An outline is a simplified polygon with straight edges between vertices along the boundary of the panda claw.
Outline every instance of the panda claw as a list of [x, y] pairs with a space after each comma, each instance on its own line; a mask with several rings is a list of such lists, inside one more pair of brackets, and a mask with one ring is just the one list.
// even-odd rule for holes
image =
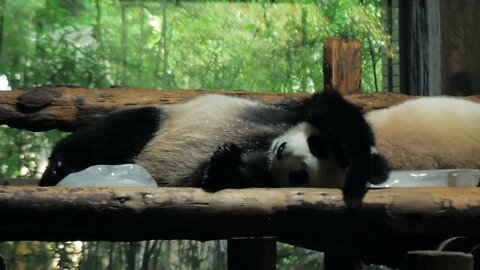
[[212, 163], [215, 162], [219, 162], [223, 164], [228, 166], [237, 165], [241, 162], [241, 156], [242, 152], [240, 148], [235, 144], [231, 143], [227, 143], [219, 147], [214, 153], [212, 157]]
[[237, 178], [233, 176], [235, 176], [242, 164], [242, 151], [240, 147], [235, 144], [231, 143], [227, 143], [219, 147], [213, 154], [201, 182], [202, 187], [209, 189], [218, 189], [229, 188], [238, 186], [238, 184], [230, 178]]

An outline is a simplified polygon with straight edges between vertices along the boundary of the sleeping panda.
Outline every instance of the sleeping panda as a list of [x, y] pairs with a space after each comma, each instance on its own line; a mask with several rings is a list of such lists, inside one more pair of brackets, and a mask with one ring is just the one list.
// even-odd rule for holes
[[[270, 170], [275, 183], [281, 186], [309, 186], [327, 188], [342, 188], [345, 184], [345, 176], [347, 169], [352, 170], [344, 156], [338, 155], [331, 159], [332, 145], [327, 144], [322, 137], [321, 132], [314, 126], [306, 122], [304, 122], [293, 127], [273, 141], [269, 154]], [[379, 184], [388, 178], [389, 170], [389, 165], [385, 158], [377, 152], [376, 147], [371, 146], [370, 173], [369, 182], [373, 184]]]
[[[377, 146], [371, 148], [372, 156], [370, 165], [374, 168], [381, 168], [383, 164], [388, 164], [383, 160], [386, 158], [391, 169], [398, 170], [451, 169], [480, 169], [480, 104], [462, 99], [450, 97], [421, 97], [386, 109], [376, 110], [366, 113], [366, 118], [374, 130]], [[324, 156], [325, 150], [320, 147], [312, 147], [318, 151], [314, 154], [309, 149], [311, 144], [316, 144], [314, 139], [320, 131], [314, 126], [307, 123], [302, 123], [276, 138], [271, 147], [270, 155], [272, 175], [276, 182], [286, 186], [289, 181], [298, 183], [302, 182], [306, 175], [316, 175], [310, 185], [337, 188], [345, 184], [342, 177], [345, 172], [346, 165], [337, 167], [329, 163], [333, 160], [317, 158]], [[371, 169], [372, 173], [377, 174], [370, 177], [372, 184], [381, 184], [373, 181], [388, 178], [388, 170], [379, 170]], [[333, 162], [341, 164], [341, 157]], [[320, 143], [319, 146], [327, 146]]]
[[366, 114], [367, 120], [373, 128], [377, 142], [378, 151], [386, 157], [392, 169], [399, 170], [446, 169], [480, 169], [480, 104], [459, 98], [447, 97], [422, 97], [385, 109], [372, 111]]
[[[186, 186], [212, 189], [256, 187], [300, 186], [331, 187], [330, 180], [339, 183], [335, 187], [343, 188], [344, 199], [358, 202], [364, 197], [366, 182], [383, 182], [388, 174], [388, 163], [373, 151], [375, 143], [372, 131], [359, 109], [347, 101], [335, 91], [327, 90], [300, 101], [285, 102], [281, 104], [268, 104], [242, 98], [219, 95], [205, 95], [182, 104], [124, 109], [111, 113], [104, 119], [86, 128], [71, 134], [59, 142], [52, 151], [47, 168], [40, 181], [41, 186], [55, 185], [68, 174], [82, 170], [93, 165], [133, 163], [143, 166], [154, 178], [160, 186]], [[302, 163], [296, 164], [297, 168], [285, 178], [275, 177], [281, 174], [282, 166], [276, 166], [275, 160], [280, 160], [289, 154], [285, 149], [298, 143], [290, 135], [300, 130], [307, 144], [301, 147], [317, 158], [318, 169], [314, 171], [308, 169], [312, 164]]]

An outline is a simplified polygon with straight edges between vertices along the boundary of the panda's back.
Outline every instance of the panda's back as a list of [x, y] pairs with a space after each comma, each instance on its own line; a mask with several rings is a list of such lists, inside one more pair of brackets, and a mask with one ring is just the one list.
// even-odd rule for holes
[[431, 169], [454, 168], [480, 168], [480, 104], [458, 98], [446, 97], [424, 97], [406, 102], [388, 109], [373, 111], [366, 115], [374, 130], [379, 150], [387, 157], [393, 169]]
[[[275, 137], [286, 129], [286, 124], [287, 112], [274, 106], [251, 100], [220, 95], [206, 95], [181, 104], [162, 106], [162, 110], [165, 114], [163, 123], [153, 138], [135, 159], [136, 163], [146, 168], [154, 177], [160, 185], [191, 185], [190, 178], [199, 165], [209, 160], [214, 151], [220, 146], [226, 143], [234, 143], [241, 144], [246, 141], [261, 137]], [[262, 117], [276, 119], [276, 121], [261, 121]], [[277, 117], [284, 114], [284, 117]]]

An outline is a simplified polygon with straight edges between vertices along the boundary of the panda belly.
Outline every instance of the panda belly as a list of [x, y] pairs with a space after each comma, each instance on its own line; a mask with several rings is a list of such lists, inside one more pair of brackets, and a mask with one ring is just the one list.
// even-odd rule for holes
[[264, 109], [267, 115], [269, 110], [268, 105], [249, 100], [217, 95], [208, 95], [183, 104], [167, 106], [164, 107], [166, 118], [163, 125], [152, 139], [135, 159], [135, 163], [141, 165], [151, 173], [160, 186], [177, 186], [181, 185], [190, 186], [193, 182], [194, 173], [201, 164], [209, 161], [213, 153], [221, 146], [227, 143], [235, 143], [241, 145], [246, 141], [253, 140], [258, 137], [275, 137], [286, 129], [281, 125], [258, 123], [251, 120], [250, 112]]

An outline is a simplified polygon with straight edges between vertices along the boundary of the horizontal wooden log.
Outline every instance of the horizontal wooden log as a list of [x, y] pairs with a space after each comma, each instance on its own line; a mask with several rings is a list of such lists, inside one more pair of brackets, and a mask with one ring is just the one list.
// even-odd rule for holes
[[38, 186], [39, 182], [39, 179], [27, 178], [0, 178], [0, 186]]
[[[177, 90], [162, 90], [139, 88], [115, 88], [96, 90], [66, 87], [41, 87], [29, 89], [0, 92], [0, 124], [5, 124], [14, 128], [36, 131], [43, 131], [53, 129], [57, 129], [65, 131], [72, 131], [90, 122], [100, 118], [112, 110], [134, 106], [140, 106], [166, 104], [173, 104], [185, 101], [206, 93], [218, 93], [257, 99], [267, 102], [278, 102], [288, 99], [302, 98], [309, 95], [304, 93], [291, 94], [265, 93], [238, 91]], [[388, 107], [414, 97], [398, 94], [386, 93], [384, 94], [366, 94], [350, 95], [346, 98], [362, 107], [364, 111]], [[480, 103], [480, 96], [474, 96], [470, 98]]]
[[113, 88], [98, 90], [67, 87], [41, 87], [7, 92], [0, 92], [0, 124], [5, 124], [14, 128], [36, 131], [44, 131], [52, 129], [57, 129], [65, 131], [72, 131], [90, 122], [100, 118], [112, 110], [134, 106], [141, 106], [165, 104], [173, 104], [187, 101], [202, 94], [215, 93], [238, 96], [246, 96], [270, 102], [277, 102], [285, 99], [286, 95], [271, 93], [250, 93], [243, 91], [213, 91], [191, 90], [161, 90], [142, 88]]
[[381, 239], [385, 237], [444, 237], [455, 235], [480, 236], [480, 189], [440, 188], [396, 188], [370, 191], [365, 198], [363, 207], [356, 211], [345, 208], [340, 191], [335, 189], [256, 189], [224, 190], [212, 193], [192, 188], [138, 188], [134, 189], [116, 188], [7, 187], [1, 187], [0, 192], [0, 240], [134, 240], [157, 239], [191, 239], [204, 240], [243, 237], [276, 236], [286, 240], [320, 240], [341, 237], [358, 236]]

